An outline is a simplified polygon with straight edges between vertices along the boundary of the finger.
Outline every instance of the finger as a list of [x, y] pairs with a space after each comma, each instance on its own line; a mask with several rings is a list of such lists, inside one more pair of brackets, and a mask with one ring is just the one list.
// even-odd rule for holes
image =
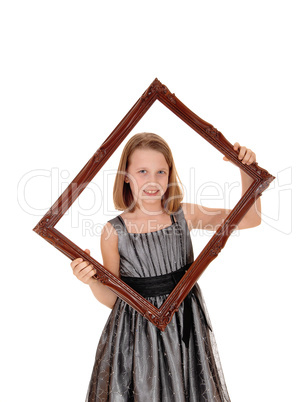
[[249, 165], [256, 161], [256, 157], [255, 153], [252, 152], [252, 153], [247, 163]]
[[84, 260], [82, 258], [78, 258], [74, 260], [70, 263], [70, 264], [73, 270], [79, 263], [80, 263]]
[[85, 252], [90, 255], [90, 250], [89, 249], [85, 249]]
[[236, 150], [238, 150], [240, 147], [240, 145], [237, 141], [234, 145], [233, 149]]
[[90, 265], [77, 272], [76, 273], [77, 278], [81, 280], [86, 276], [86, 274], [92, 270], [92, 266]]
[[239, 156], [238, 154], [238, 159], [242, 160], [244, 156], [246, 153], [247, 148], [244, 146], [243, 145], [240, 149]]
[[89, 273], [83, 277], [83, 281], [85, 281], [86, 282], [96, 274], [96, 271], [94, 267], [90, 272], [89, 270]]
[[76, 276], [77, 275], [87, 267], [91, 264], [87, 261], [84, 261], [75, 266], [74, 270], [73, 268], [73, 272]]
[[94, 275], [94, 273], [95, 269], [94, 269], [93, 265], [89, 265], [89, 266], [83, 269], [80, 273], [78, 277], [79, 277], [79, 279], [83, 280], [87, 277], [90, 277]]
[[90, 274], [88, 275], [82, 279], [80, 280], [85, 284], [89, 284], [90, 281], [93, 276], [93, 280], [94, 279], [93, 275]]
[[224, 156], [223, 159], [225, 161], [229, 161], [229, 159], [228, 158]]
[[250, 149], [247, 149], [244, 157], [242, 160], [242, 163], [247, 164], [247, 163], [249, 160], [251, 156], [252, 152]]

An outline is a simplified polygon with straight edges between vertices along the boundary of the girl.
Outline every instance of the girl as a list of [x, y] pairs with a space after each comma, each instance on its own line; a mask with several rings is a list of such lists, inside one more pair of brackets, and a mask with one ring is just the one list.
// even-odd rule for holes
[[[195, 285], [163, 332], [138, 313], [111, 290], [93, 277], [96, 272], [92, 264], [79, 258], [71, 262], [74, 275], [89, 286], [97, 300], [112, 309], [99, 341], [86, 401], [91, 402], [122, 402], [126, 401], [151, 402], [185, 402], [210, 401], [223, 402], [230, 401], [209, 316], [199, 285]], [[193, 263], [194, 257], [190, 231], [195, 228], [215, 231], [231, 210], [208, 208], [194, 204], [182, 203], [183, 195], [170, 148], [160, 136], [150, 133], [141, 133], [133, 136], [127, 143], [122, 153], [114, 185], [113, 195], [115, 208], [124, 212], [106, 223], [101, 232], [101, 249], [104, 266], [115, 275], [120, 277], [132, 286], [137, 278], [145, 283], [151, 276], [151, 282], [161, 279], [165, 282]], [[260, 198], [238, 225], [238, 229], [250, 228], [260, 224]], [[257, 159], [252, 151], [235, 143], [234, 150], [240, 149], [238, 158], [244, 163], [250, 164]], [[159, 308], [168, 296], [156, 286], [156, 294], [149, 293], [146, 297], [154, 305]], [[242, 191], [245, 192], [251, 183], [251, 178], [242, 171]], [[184, 305], [189, 296], [190, 302], [189, 319], [185, 318]]]

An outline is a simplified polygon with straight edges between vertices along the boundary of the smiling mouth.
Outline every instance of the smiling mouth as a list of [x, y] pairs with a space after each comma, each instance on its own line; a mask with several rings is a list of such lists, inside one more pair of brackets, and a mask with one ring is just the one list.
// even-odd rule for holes
[[151, 191], [147, 191], [143, 190], [146, 195], [153, 196], [157, 195], [159, 192], [159, 190]]

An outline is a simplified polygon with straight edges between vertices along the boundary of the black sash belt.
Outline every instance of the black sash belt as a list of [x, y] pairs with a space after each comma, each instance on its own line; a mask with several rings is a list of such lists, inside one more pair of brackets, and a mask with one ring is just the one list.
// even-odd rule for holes
[[[189, 263], [178, 270], [167, 274], [157, 276], [145, 277], [135, 277], [121, 276], [121, 280], [122, 280], [131, 287], [138, 292], [141, 296], [146, 297], [160, 296], [170, 294], [180, 280], [184, 275], [191, 265], [193, 263]], [[184, 300], [183, 323], [183, 333], [182, 338], [187, 348], [188, 347], [189, 339], [192, 325], [192, 321], [191, 296], [194, 288], [194, 286]]]

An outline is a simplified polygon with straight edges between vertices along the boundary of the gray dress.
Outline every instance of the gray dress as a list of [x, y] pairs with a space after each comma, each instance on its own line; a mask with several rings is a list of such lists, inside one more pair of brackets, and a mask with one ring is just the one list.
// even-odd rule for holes
[[[230, 401], [209, 316], [198, 284], [196, 284], [196, 290], [192, 295], [192, 330], [187, 349], [182, 339], [183, 325], [183, 302], [165, 330], [161, 331], [120, 298], [117, 299], [104, 327], [98, 346], [86, 400], [88, 402], [122, 402], [126, 401], [147, 402], [195, 402], [199, 401], [222, 402]], [[193, 247], [188, 226], [181, 205], [179, 210], [171, 216], [172, 225], [157, 231], [145, 233], [129, 233], [120, 215], [109, 221], [118, 233], [118, 248], [120, 256], [120, 274], [124, 276], [145, 277], [161, 275], [172, 272], [194, 261]], [[168, 296], [146, 297], [153, 305], [159, 308]]]

